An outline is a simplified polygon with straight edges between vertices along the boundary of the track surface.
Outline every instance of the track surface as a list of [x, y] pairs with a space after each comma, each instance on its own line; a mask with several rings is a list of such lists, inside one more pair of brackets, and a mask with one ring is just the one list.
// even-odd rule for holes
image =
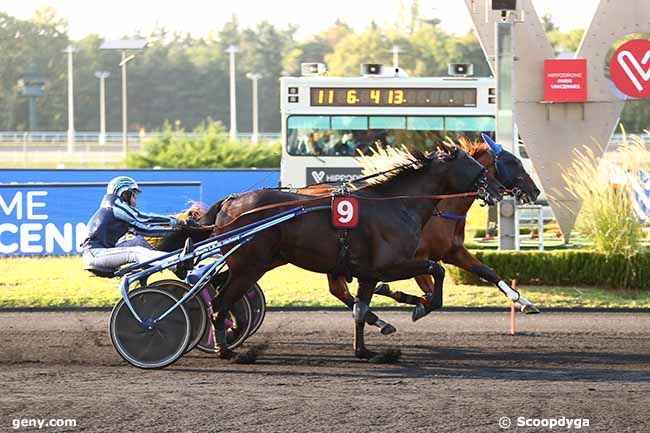
[[0, 431], [30, 431], [11, 429], [13, 418], [75, 418], [78, 426], [63, 431], [113, 432], [220, 431], [291, 432], [296, 431], [325, 432], [493, 432], [502, 431], [496, 422], [503, 416], [512, 418], [511, 432], [567, 431], [566, 427], [516, 427], [517, 418], [589, 418], [589, 426], [579, 430], [591, 432], [649, 432], [650, 424], [650, 313], [550, 313], [518, 318], [518, 336], [507, 336], [508, 313], [434, 313], [413, 325], [407, 312], [380, 312], [380, 316], [397, 326], [399, 332], [387, 338], [372, 328], [366, 331], [370, 348], [400, 348], [403, 354], [398, 364], [371, 364], [353, 359], [351, 347], [353, 324], [350, 312], [270, 312], [260, 331], [246, 346], [269, 344], [253, 365], [231, 364], [194, 351], [164, 371], [142, 371], [126, 365], [112, 348], [107, 332], [108, 313], [0, 313]]

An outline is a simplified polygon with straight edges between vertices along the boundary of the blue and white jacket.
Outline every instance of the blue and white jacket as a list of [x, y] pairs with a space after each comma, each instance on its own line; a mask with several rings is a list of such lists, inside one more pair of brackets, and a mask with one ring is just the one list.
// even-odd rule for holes
[[107, 194], [103, 197], [100, 207], [90, 219], [87, 225], [88, 231], [88, 237], [82, 244], [84, 248], [110, 248], [115, 247], [117, 241], [129, 231], [151, 237], [163, 236], [173, 230], [177, 222], [175, 218], [152, 213], [142, 212], [126, 203], [119, 197], [113, 194]]

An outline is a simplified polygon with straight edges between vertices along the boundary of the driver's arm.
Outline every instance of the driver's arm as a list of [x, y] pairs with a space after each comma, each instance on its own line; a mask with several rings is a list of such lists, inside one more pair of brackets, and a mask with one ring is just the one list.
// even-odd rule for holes
[[112, 210], [115, 217], [130, 224], [135, 231], [140, 234], [152, 236], [162, 236], [173, 230], [177, 224], [176, 218], [152, 213], [144, 213], [128, 205], [123, 201], [119, 199], [113, 203]]

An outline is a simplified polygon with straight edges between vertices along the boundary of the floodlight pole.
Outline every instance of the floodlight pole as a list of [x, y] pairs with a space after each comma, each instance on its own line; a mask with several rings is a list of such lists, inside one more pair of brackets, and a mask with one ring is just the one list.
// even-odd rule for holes
[[99, 144], [104, 145], [106, 141], [106, 119], [105, 96], [105, 78], [110, 77], [110, 72], [106, 71], [95, 71], [95, 77], [99, 78], [100, 82], [100, 125]]
[[230, 125], [229, 138], [233, 141], [237, 139], [237, 123], [236, 100], [236, 88], [235, 65], [235, 55], [239, 50], [236, 46], [230, 45], [225, 52], [229, 53], [230, 79]]
[[68, 54], [68, 117], [67, 146], [67, 152], [73, 152], [74, 148], [75, 140], [74, 115], [74, 94], [73, 71], [73, 54], [76, 50], [71, 44], [63, 51]]
[[252, 80], [252, 131], [251, 142], [256, 145], [258, 142], [259, 129], [258, 124], [258, 81], [262, 76], [262, 74], [256, 73], [247, 73], [246, 77]]
[[134, 54], [127, 57], [126, 50], [122, 50], [122, 55], [120, 65], [122, 69], [122, 123], [123, 131], [122, 138], [123, 154], [125, 161], [128, 155], [128, 141], [127, 130], [128, 126], [127, 119], [127, 77], [126, 66], [128, 62], [134, 58]]
[[[504, 148], [512, 153], [516, 154], [515, 148], [518, 141], [515, 131], [513, 111], [514, 107], [514, 48], [514, 23], [508, 20], [508, 14], [503, 14], [502, 19], [496, 22], [495, 40], [496, 52], [497, 99], [496, 134], [497, 143], [502, 144]], [[498, 218], [499, 250], [519, 250], [519, 232], [516, 202], [514, 198], [508, 197], [500, 201], [498, 205]]]

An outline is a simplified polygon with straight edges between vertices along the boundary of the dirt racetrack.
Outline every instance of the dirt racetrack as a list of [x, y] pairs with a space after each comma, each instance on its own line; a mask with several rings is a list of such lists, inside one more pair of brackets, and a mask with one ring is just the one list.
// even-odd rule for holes
[[31, 431], [27, 428], [12, 429], [13, 419], [77, 419], [77, 427], [65, 429], [45, 428], [41, 431], [128, 432], [291, 432], [298, 431], [321, 432], [502, 432], [497, 422], [504, 416], [511, 418], [510, 432], [567, 431], [567, 427], [527, 426], [517, 428], [518, 416], [533, 419], [589, 419], [589, 427], [582, 421], [581, 432], [650, 432], [650, 313], [544, 313], [538, 316], [518, 317], [519, 336], [507, 336], [508, 313], [436, 312], [414, 324], [410, 322], [410, 313], [399, 311], [378, 313], [397, 327], [399, 332], [386, 338], [372, 328], [367, 331], [369, 347], [398, 347], [403, 353], [398, 364], [370, 364], [353, 358], [351, 347], [353, 324], [350, 313], [329, 311], [279, 312], [269, 312], [261, 329], [246, 346], [268, 344], [254, 365], [231, 364], [194, 351], [166, 370], [144, 371], [128, 366], [114, 351], [107, 333], [108, 312], [0, 313], [0, 431]]

